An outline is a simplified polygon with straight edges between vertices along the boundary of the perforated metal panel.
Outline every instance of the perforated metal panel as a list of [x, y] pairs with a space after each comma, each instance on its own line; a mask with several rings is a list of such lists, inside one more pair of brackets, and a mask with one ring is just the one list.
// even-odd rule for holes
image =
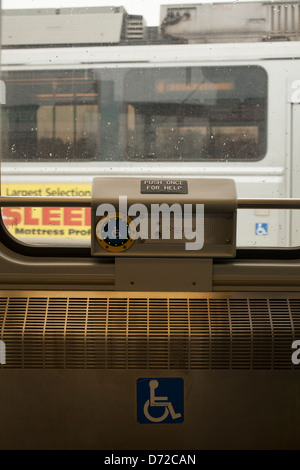
[[248, 294], [208, 294], [161, 294], [79, 293], [49, 292], [47, 296], [37, 292], [3, 293], [0, 299], [0, 335], [6, 346], [6, 364], [1, 368], [44, 369], [215, 369], [293, 369], [291, 345], [294, 339], [300, 339], [300, 298], [296, 293], [290, 298], [284, 298], [277, 294], [258, 294], [254, 297]]

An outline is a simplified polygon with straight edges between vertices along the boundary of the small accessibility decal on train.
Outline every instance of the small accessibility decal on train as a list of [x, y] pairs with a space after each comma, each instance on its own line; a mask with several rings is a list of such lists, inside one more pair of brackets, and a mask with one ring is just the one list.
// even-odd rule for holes
[[137, 421], [142, 424], [172, 424], [183, 423], [184, 419], [184, 382], [182, 378], [139, 378], [137, 381]]
[[266, 223], [256, 223], [255, 226], [255, 235], [260, 236], [267, 236], [268, 234], [268, 224]]

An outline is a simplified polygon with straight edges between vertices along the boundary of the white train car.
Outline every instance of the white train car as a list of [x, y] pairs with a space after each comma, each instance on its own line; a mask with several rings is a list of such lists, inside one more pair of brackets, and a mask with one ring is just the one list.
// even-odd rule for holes
[[[2, 114], [3, 148], [2, 179], [5, 195], [63, 195], [85, 196], [89, 194], [92, 178], [96, 175], [133, 175], [230, 177], [236, 181], [239, 198], [287, 198], [300, 196], [298, 181], [299, 163], [299, 143], [298, 139], [300, 88], [300, 56], [299, 41], [221, 44], [144, 45], [133, 46], [19, 49], [5, 49], [2, 53], [2, 79], [6, 86], [6, 103]], [[297, 247], [299, 240], [297, 215], [258, 209], [238, 214], [238, 246]], [[7, 208], [3, 213], [8, 226], [12, 226], [15, 234], [28, 239], [36, 238], [33, 225], [20, 208], [20, 214]], [[81, 225], [77, 240], [88, 244], [87, 228], [83, 214], [76, 216]], [[63, 229], [56, 234], [58, 243], [65, 243]], [[52, 223], [63, 226], [61, 215], [53, 218]]]

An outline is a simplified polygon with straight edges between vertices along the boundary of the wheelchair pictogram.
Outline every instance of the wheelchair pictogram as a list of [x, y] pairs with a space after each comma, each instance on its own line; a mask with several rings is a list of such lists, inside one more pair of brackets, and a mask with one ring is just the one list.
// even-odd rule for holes
[[156, 379], [138, 379], [138, 421], [141, 423], [174, 423], [183, 422], [183, 379], [172, 378]]
[[[181, 418], [181, 413], [175, 413], [172, 403], [168, 401], [168, 397], [163, 397], [155, 396], [155, 391], [159, 385], [157, 380], [152, 380], [149, 382], [150, 392], [150, 400], [147, 400], [144, 406], [144, 413], [147, 418], [148, 419], [153, 422], [161, 422], [165, 420], [169, 413], [170, 413], [173, 419]], [[152, 406], [164, 408], [164, 411], [161, 417], [154, 417], [150, 415], [149, 410], [149, 404], [152, 408]]]
[[268, 224], [266, 223], [256, 223], [255, 228], [255, 234], [259, 236], [264, 236], [268, 235]]

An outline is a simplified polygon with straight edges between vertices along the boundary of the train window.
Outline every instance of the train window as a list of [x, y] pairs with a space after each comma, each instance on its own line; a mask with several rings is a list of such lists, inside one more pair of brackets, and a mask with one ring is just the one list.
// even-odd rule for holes
[[2, 78], [6, 85], [7, 105], [3, 106], [2, 117], [2, 153], [4, 161], [42, 161], [95, 160], [99, 152], [99, 118], [97, 100], [98, 96], [97, 83], [94, 79], [91, 71], [77, 71], [69, 70], [59, 71], [48, 70], [44, 71], [34, 71], [3, 73]]
[[[147, 24], [148, 7], [143, 4], [144, 16], [132, 11], [128, 1], [122, 8], [112, 0], [105, 6], [38, 9], [4, 10], [3, 19], [1, 62], [1, 78], [6, 90], [6, 101], [1, 106], [1, 196], [60, 197], [90, 197], [93, 177], [101, 175], [134, 176], [233, 178], [236, 183], [238, 198], [298, 198], [300, 193], [297, 177], [299, 170], [299, 37], [294, 7], [288, 9], [291, 21], [280, 24], [282, 11], [273, 3], [231, 2], [231, 6], [182, 2], [157, 6], [156, 26]], [[20, 206], [1, 208], [3, 223], [13, 238], [32, 246], [90, 246], [90, 210], [85, 207], [24, 207]], [[237, 247], [299, 247], [298, 216], [293, 212], [264, 209], [238, 211], [237, 232]]]
[[106, 70], [14, 72], [2, 75], [7, 87], [7, 104], [3, 110], [2, 127], [3, 156], [6, 161], [89, 161], [100, 160], [123, 161], [125, 156], [127, 160], [144, 161], [171, 161], [179, 163], [185, 161], [233, 161], [258, 160], [264, 156], [266, 148], [267, 98], [267, 74], [261, 67], [180, 67], [176, 68]]
[[234, 161], [257, 160], [265, 156], [266, 146], [267, 99], [267, 75], [261, 67], [181, 67], [183, 68], [153, 69], [140, 69], [128, 72], [125, 82], [125, 97], [127, 105], [127, 140], [126, 155], [129, 160], [188, 161]]

